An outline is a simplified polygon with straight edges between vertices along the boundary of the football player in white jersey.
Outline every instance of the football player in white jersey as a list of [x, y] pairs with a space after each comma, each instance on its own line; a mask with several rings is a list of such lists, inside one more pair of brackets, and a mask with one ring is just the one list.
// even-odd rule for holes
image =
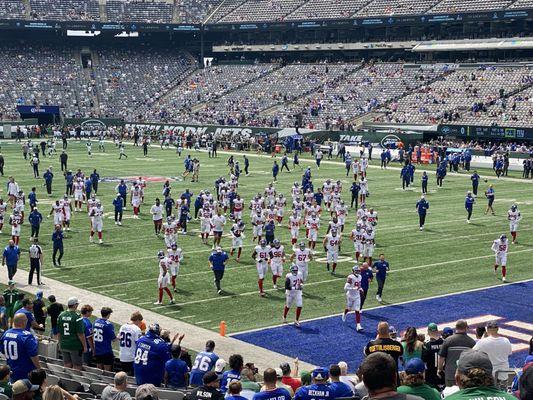
[[142, 191], [140, 187], [137, 183], [134, 183], [130, 191], [130, 201], [133, 208], [133, 216], [134, 220], [139, 218], [140, 207], [142, 200]]
[[233, 201], [233, 217], [236, 222], [242, 220], [242, 214], [244, 207], [244, 200], [237, 194], [234, 200]]
[[352, 273], [348, 276], [346, 282], [344, 286], [344, 290], [346, 293], [346, 306], [342, 316], [342, 322], [346, 321], [346, 315], [351, 311], [355, 311], [356, 327], [357, 331], [363, 330], [361, 323], [361, 316], [360, 312], [361, 304], [361, 294], [363, 290], [361, 286], [361, 277], [359, 268], [356, 264], [352, 269]]
[[159, 198], [156, 198], [155, 203], [155, 204], [151, 206], [150, 211], [151, 216], [152, 214], [152, 218], [154, 226], [154, 231], [156, 236], [159, 236], [161, 232], [162, 227], [163, 215], [163, 206], [161, 203]]
[[316, 244], [316, 243], [318, 236], [318, 231], [320, 227], [320, 220], [316, 214], [312, 213], [310, 218], [307, 220], [306, 227], [308, 230], [308, 244], [310, 249], [314, 251]]
[[366, 178], [367, 175], [366, 172], [368, 168], [368, 163], [369, 163], [367, 158], [363, 156], [363, 158], [362, 156], [359, 163], [359, 167], [360, 173], [362, 177]]
[[276, 191], [273, 185], [273, 183], [269, 183], [267, 187], [265, 188], [264, 193], [266, 197], [266, 202], [267, 206], [270, 206], [275, 204], [276, 197]]
[[1, 197], [0, 200], [0, 234], [2, 233], [2, 229], [4, 224], [4, 220], [7, 207], [7, 203], [4, 203], [3, 199]]
[[174, 292], [177, 292], [176, 285], [176, 279], [179, 273], [180, 265], [183, 259], [182, 249], [178, 247], [176, 243], [172, 243], [170, 247], [167, 251], [167, 259], [169, 260], [169, 264], [171, 277], [171, 284], [173, 288]]
[[19, 243], [21, 232], [21, 225], [22, 225], [24, 221], [21, 214], [17, 208], [14, 208], [9, 220], [10, 226], [11, 224], [12, 229], [11, 236], [12, 234], [12, 239], [15, 243], [15, 245], [18, 245]]
[[301, 195], [301, 193], [302, 193], [300, 188], [298, 182], [294, 182], [293, 186], [291, 190], [291, 194], [293, 201]]
[[299, 321], [302, 309], [303, 303], [302, 292], [304, 279], [302, 274], [299, 270], [298, 266], [293, 264], [290, 269], [290, 272], [286, 275], [285, 284], [286, 303], [284, 308], [283, 317], [283, 322], [286, 323], [287, 321], [287, 316], [291, 306], [296, 305], [295, 325], [300, 326]]
[[300, 198], [298, 197], [297, 196], [293, 202], [292, 208], [294, 212], [295, 211], [299, 218], [301, 218], [303, 217], [303, 213], [304, 205]]
[[63, 226], [64, 216], [63, 206], [61, 205], [59, 200], [56, 200], [54, 204], [52, 206], [49, 216], [53, 215], [54, 221], [54, 225], [58, 225]]
[[348, 211], [348, 210], [343, 200], [340, 200], [339, 204], [336, 205], [335, 210], [338, 221], [340, 225], [340, 232], [343, 232]]
[[163, 229], [165, 245], [166, 245], [167, 249], [171, 248], [172, 244], [176, 242], [176, 237], [177, 225], [174, 220], [172, 216], [168, 216], [163, 226]]
[[368, 208], [370, 209], [366, 212], [367, 222], [368, 224], [373, 227], [374, 230], [376, 230], [376, 228], [378, 221], [378, 215], [376, 211], [375, 212], [373, 208]]
[[252, 254], [252, 258], [256, 261], [256, 265], [258, 274], [258, 281], [259, 293], [262, 298], [266, 295], [263, 288], [264, 278], [267, 272], [270, 255], [270, 246], [268, 246], [265, 239], [261, 239], [259, 245], [256, 246]]
[[341, 225], [336, 214], [333, 214], [332, 220], [329, 221], [327, 230], [326, 234], [330, 233], [332, 231], [330, 230], [336, 229], [338, 233], [340, 230], [341, 232]]
[[91, 211], [90, 215], [92, 218], [92, 228], [90, 232], [90, 241], [92, 244], [95, 231], [96, 231], [98, 236], [99, 242], [101, 245], [103, 242], [102, 236], [103, 226], [103, 217], [104, 211], [103, 207], [99, 201], [97, 201], [96, 206]]
[[322, 188], [324, 198], [323, 198], [325, 206], [328, 210], [329, 211], [331, 207], [331, 198], [333, 187], [332, 182], [331, 184], [331, 179], [327, 179]]
[[508, 216], [507, 218], [510, 224], [510, 232], [513, 239], [512, 244], [516, 243], [517, 234], [519, 223], [522, 218], [521, 214], [518, 208], [515, 204], [513, 204], [508, 212]]
[[352, 167], [353, 177], [354, 181], [357, 181], [359, 172], [359, 161], [355, 159], [354, 159], [351, 166]]
[[160, 250], [158, 253], [159, 267], [159, 271], [158, 284], [159, 292], [158, 301], [153, 304], [158, 305], [164, 304], [162, 303], [163, 297], [163, 291], [166, 292], [170, 299], [170, 304], [174, 304], [174, 300], [172, 294], [169, 289], [168, 286], [170, 282], [169, 260], [165, 256], [164, 252]]
[[368, 194], [368, 182], [364, 176], [362, 176], [360, 181], [359, 183], [360, 189], [359, 194], [360, 198], [360, 202], [361, 206], [364, 204], [366, 204], [366, 198]]
[[286, 200], [283, 194], [279, 194], [278, 198], [277, 198], [275, 203], [276, 211], [276, 217], [278, 224], [278, 226], [281, 226], [284, 215], [284, 208], [286, 205]]
[[208, 243], [208, 238], [212, 228], [211, 223], [212, 213], [208, 203], [206, 203], [199, 212], [200, 223], [200, 227], [202, 242], [207, 245]]
[[232, 241], [232, 245], [230, 253], [230, 256], [233, 256], [235, 248], [237, 251], [237, 257], [236, 261], [239, 262], [241, 256], [243, 244], [243, 239], [245, 238], [244, 233], [244, 229], [245, 227], [244, 222], [239, 220], [238, 222], [234, 223], [231, 229]]
[[298, 268], [298, 271], [301, 272], [303, 281], [306, 282], [308, 275], [308, 264], [313, 258], [312, 254], [310, 249], [306, 248], [304, 242], [300, 242], [297, 249], [295, 251], [291, 256], [290, 263], [295, 263]]
[[253, 234], [253, 242], [257, 241], [255, 240], [261, 241], [261, 239], [263, 235], [263, 230], [265, 222], [265, 218], [263, 217], [262, 212], [260, 208], [257, 208], [255, 214], [252, 218]]
[[501, 235], [499, 239], [494, 240], [491, 249], [494, 251], [495, 255], [494, 273], [496, 274], [499, 266], [501, 265], [502, 269], [502, 282], [506, 282], [506, 274], [507, 254], [509, 246], [508, 245], [508, 241], [506, 235]]
[[372, 265], [372, 259], [375, 246], [375, 234], [374, 230], [370, 227], [368, 227], [365, 232], [364, 237], [364, 241], [363, 256], [366, 262], [370, 265]]
[[283, 270], [283, 264], [285, 261], [285, 254], [284, 247], [278, 239], [274, 239], [273, 244], [270, 250], [270, 266], [272, 273], [273, 285], [274, 289], [277, 289], [277, 280], [282, 276]]
[[325, 236], [323, 242], [324, 250], [327, 255], [327, 271], [330, 271], [330, 263], [332, 268], [330, 273], [334, 274], [337, 266], [337, 262], [340, 249], [341, 245], [341, 238], [338, 234], [336, 229], [332, 229], [330, 233]]
[[297, 242], [298, 238], [299, 229], [301, 224], [301, 221], [299, 217], [296, 212], [297, 211], [293, 211], [292, 215], [289, 218], [289, 227], [291, 234], [291, 243], [294, 250]]
[[360, 256], [363, 252], [364, 248], [364, 236], [366, 232], [365, 231], [362, 227], [361, 224], [357, 223], [355, 229], [351, 230], [350, 239], [354, 242], [355, 258], [356, 262], [358, 262]]
[[84, 198], [84, 193], [83, 195], [84, 190], [84, 186], [82, 180], [78, 178], [74, 183], [73, 188], [74, 186], [74, 205], [76, 213], [81, 211]]
[[15, 208], [20, 212], [21, 216], [21, 217], [24, 221], [25, 201], [25, 195], [23, 191], [19, 190], [15, 198]]
[[66, 193], [60, 203], [63, 209], [64, 219], [63, 223], [64, 227], [64, 230], [69, 231], [70, 231], [70, 223], [72, 212], [72, 206], [67, 194]]
[[119, 343], [119, 358], [121, 362], [121, 369], [129, 375], [133, 375], [133, 363], [135, 356], [137, 340], [143, 335], [140, 326], [142, 325], [143, 317], [137, 310], [131, 316], [129, 322], [121, 326], [118, 333]]

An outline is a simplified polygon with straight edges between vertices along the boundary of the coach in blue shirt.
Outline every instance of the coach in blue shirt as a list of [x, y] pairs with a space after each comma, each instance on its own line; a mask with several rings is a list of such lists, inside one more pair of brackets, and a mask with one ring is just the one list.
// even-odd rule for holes
[[54, 175], [52, 174], [51, 167], [47, 169], [47, 170], [43, 175], [44, 181], [45, 179], [45, 184], [48, 195], [51, 195], [52, 193], [52, 183]]
[[16, 246], [13, 240], [10, 240], [8, 246], [5, 247], [3, 254], [2, 262], [2, 266], [7, 265], [8, 275], [8, 280], [12, 280], [17, 271], [17, 266], [20, 255], [20, 250], [18, 246]]
[[363, 291], [363, 293], [361, 293], [361, 309], [362, 309], [368, 293], [369, 287], [370, 282], [373, 280], [374, 276], [372, 271], [369, 267], [368, 263], [364, 262], [361, 266], [360, 270], [361, 280], [361, 288]]
[[376, 294], [376, 298], [381, 304], [382, 300], [382, 294], [387, 274], [390, 269], [389, 264], [386, 260], [385, 262], [384, 254], [380, 254], [378, 261], [374, 262], [373, 267], [372, 267], [376, 275], [376, 280], [378, 285], [378, 289]]
[[34, 207], [29, 216], [28, 219], [30, 223], [31, 227], [31, 237], [34, 238], [38, 238], [39, 234], [40, 226], [43, 220], [42, 214], [38, 211], [37, 207]]
[[427, 211], [429, 208], [429, 202], [426, 200], [424, 195], [422, 195], [420, 200], [416, 203], [416, 208], [419, 215], [419, 229], [422, 230], [424, 229], [425, 222]]
[[226, 252], [222, 251], [221, 247], [219, 245], [213, 253], [209, 256], [209, 262], [210, 266], [213, 271], [215, 278], [215, 286], [216, 284], [218, 294], [222, 294], [221, 285], [221, 281], [223, 277], [225, 269], [225, 263], [229, 258]]

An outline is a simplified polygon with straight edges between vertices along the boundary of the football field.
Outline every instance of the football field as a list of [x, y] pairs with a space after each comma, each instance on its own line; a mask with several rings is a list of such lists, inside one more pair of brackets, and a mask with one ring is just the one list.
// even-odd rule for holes
[[[249, 212], [245, 211], [246, 239], [240, 263], [230, 258], [222, 285], [226, 295], [219, 296], [213, 285], [213, 277], [207, 261], [211, 251], [199, 238], [199, 222], [191, 221], [188, 235], [179, 235], [178, 246], [182, 248], [184, 257], [177, 283], [176, 304], [156, 306], [158, 266], [157, 251], [165, 247], [164, 240], [155, 236], [149, 209], [156, 197], [161, 197], [162, 180], [170, 178], [174, 199], [188, 187], [195, 195], [202, 189], [214, 190], [214, 180], [220, 176], [228, 176], [227, 155], [220, 152], [218, 158], [210, 160], [205, 152], [190, 152], [201, 161], [199, 184], [180, 179], [186, 150], [180, 159], [173, 149], [150, 148], [149, 157], [143, 157], [141, 147], [126, 146], [127, 160], [119, 160], [116, 146], [106, 142], [106, 153], [98, 153], [97, 142], [93, 142], [93, 156], [88, 158], [84, 143], [70, 141], [68, 146], [69, 169], [81, 168], [88, 176], [95, 167], [104, 181], [100, 183], [98, 194], [106, 212], [103, 245], [89, 243], [89, 220], [86, 212], [73, 213], [71, 232], [66, 232], [65, 255], [61, 267], [54, 268], [51, 261], [53, 218], [46, 218], [41, 227], [41, 244], [45, 252], [44, 283], [48, 277], [209, 329], [217, 330], [221, 320], [226, 321], [229, 334], [280, 324], [285, 297], [283, 289], [274, 290], [269, 274], [265, 280], [266, 298], [258, 296], [256, 267], [251, 257], [253, 249]], [[430, 173], [428, 200], [430, 207], [425, 230], [420, 233], [415, 205], [420, 195], [420, 171], [416, 172], [414, 189], [402, 191], [398, 168], [386, 170], [373, 167], [367, 172], [371, 196], [366, 203], [378, 212], [375, 257], [382, 252], [392, 267], [385, 289], [383, 300], [390, 304], [501, 284], [500, 277], [494, 275], [492, 268], [494, 257], [490, 248], [493, 240], [503, 233], [508, 233], [507, 211], [512, 203], [517, 204], [523, 217], [519, 230], [518, 244], [511, 246], [508, 258], [508, 280], [514, 282], [533, 278], [533, 185], [531, 181], [496, 179], [491, 170], [479, 171], [489, 179], [479, 184], [481, 194], [491, 182], [496, 190], [495, 216], [483, 214], [487, 202], [482, 195], [478, 198], [471, 225], [465, 222], [464, 196], [471, 186], [467, 176], [449, 173], [442, 188], [436, 189], [434, 173]], [[353, 246], [347, 237], [355, 222], [355, 210], [351, 209], [347, 221], [340, 260], [336, 276], [326, 271], [324, 250], [317, 244], [316, 260], [310, 264], [309, 278], [304, 288], [303, 320], [341, 313], [344, 307], [343, 281], [353, 265]], [[12, 174], [27, 195], [33, 186], [37, 187], [39, 209], [44, 216], [50, 212], [52, 202], [63, 197], [65, 187], [58, 156], [51, 158], [41, 157], [41, 174], [52, 164], [54, 173], [53, 196], [47, 197], [43, 179], [34, 179], [29, 161], [24, 160], [18, 143], [3, 141], [2, 152], [6, 161], [5, 176], [1, 178], [0, 193], [6, 200], [6, 178]], [[148, 181], [140, 220], [133, 220], [131, 205], [124, 213], [123, 226], [114, 225], [112, 202], [119, 179], [141, 177]], [[241, 176], [238, 192], [245, 201], [246, 210], [253, 195], [263, 190], [271, 180], [272, 158], [250, 154], [250, 177]], [[325, 179], [341, 180], [344, 186], [343, 199], [349, 204], [351, 179], [340, 162], [324, 162], [318, 172], [314, 163], [302, 160], [303, 167], [311, 165], [315, 188], [321, 186]], [[302, 171], [281, 172], [275, 187], [289, 199], [292, 182], [301, 180]], [[287, 220], [290, 208], [286, 206], [284, 226], [276, 228], [276, 235], [291, 255]], [[21, 249], [28, 249], [30, 229], [26, 220], [22, 228]], [[372, 282], [365, 308], [379, 305], [374, 298], [376, 284]], [[229, 220], [221, 246], [229, 252], [231, 241]], [[5, 245], [10, 236], [8, 217], [0, 237]], [[323, 211], [321, 237], [325, 234], [329, 216]], [[27, 269], [27, 257], [23, 256], [20, 268]], [[234, 153], [242, 166], [242, 153]], [[303, 241], [305, 232], [302, 227], [299, 238]], [[284, 271], [288, 273], [289, 263], [285, 262]], [[509, 299], [499, 298], [502, 303]]]

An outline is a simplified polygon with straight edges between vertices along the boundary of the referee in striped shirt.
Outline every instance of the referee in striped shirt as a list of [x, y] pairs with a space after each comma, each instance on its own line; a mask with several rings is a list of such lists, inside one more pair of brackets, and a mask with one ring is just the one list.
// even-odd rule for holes
[[36, 237], [29, 249], [30, 265], [30, 269], [28, 279], [28, 284], [32, 286], [33, 277], [34, 273], [36, 274], [37, 284], [42, 286], [41, 277], [41, 267], [43, 263], [43, 252], [41, 247], [38, 243], [38, 239]]

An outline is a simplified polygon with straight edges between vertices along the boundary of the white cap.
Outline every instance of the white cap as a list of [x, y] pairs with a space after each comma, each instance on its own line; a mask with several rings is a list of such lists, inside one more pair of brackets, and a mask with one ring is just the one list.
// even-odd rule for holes
[[227, 363], [226, 362], [224, 359], [219, 358], [216, 363], [215, 366], [215, 372], [220, 373], [223, 371]]

